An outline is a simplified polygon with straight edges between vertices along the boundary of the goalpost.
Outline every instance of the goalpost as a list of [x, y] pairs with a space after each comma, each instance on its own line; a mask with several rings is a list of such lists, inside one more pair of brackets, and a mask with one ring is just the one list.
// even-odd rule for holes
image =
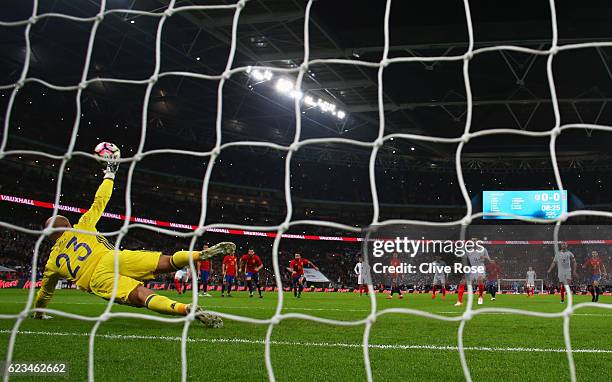
[[[370, 294], [371, 313], [360, 321], [346, 321], [321, 318], [306, 314], [283, 313], [284, 298], [278, 257], [281, 235], [297, 224], [332, 228], [356, 233], [361, 232], [359, 228], [330, 221], [294, 221], [291, 191], [291, 162], [295, 152], [308, 145], [333, 142], [370, 148], [369, 172], [373, 207], [371, 225], [381, 225], [375, 170], [377, 154], [385, 142], [391, 139], [403, 139], [458, 144], [455, 155], [458, 183], [466, 206], [466, 215], [455, 224], [467, 225], [484, 214], [475, 212], [464, 181], [461, 160], [464, 146], [474, 138], [499, 134], [511, 134], [530, 137], [548, 137], [550, 141], [550, 154], [558, 190], [564, 188], [556, 158], [555, 140], [563, 131], [574, 129], [593, 129], [612, 132], [612, 127], [592, 124], [562, 124], [556, 92], [553, 65], [555, 54], [578, 49], [612, 46], [611, 42], [598, 42], [558, 45], [555, 1], [549, 0], [552, 35], [549, 49], [532, 49], [519, 46], [491, 46], [475, 49], [469, 0], [463, 0], [468, 36], [468, 49], [460, 55], [414, 57], [404, 56], [389, 58], [390, 34], [389, 20], [392, 8], [392, 0], [386, 0], [384, 19], [384, 47], [381, 61], [376, 62], [353, 59], [310, 59], [309, 24], [313, 0], [307, 2], [304, 18], [304, 60], [298, 67], [287, 69], [272, 67], [251, 67], [296, 75], [295, 90], [301, 91], [302, 80], [309, 67], [320, 64], [359, 65], [377, 69], [379, 126], [376, 140], [366, 142], [343, 138], [303, 139], [301, 131], [301, 101], [294, 97], [295, 131], [291, 145], [281, 145], [270, 142], [252, 141], [224, 142], [222, 138], [222, 120], [224, 84], [232, 76], [251, 70], [248, 66], [233, 67], [237, 43], [237, 29], [241, 13], [249, 1], [241, 0], [231, 4], [177, 6], [177, 0], [170, 0], [166, 8], [155, 12], [126, 9], [107, 9], [105, 0], [101, 0], [97, 14], [89, 18], [57, 13], [38, 14], [38, 0], [32, 0], [33, 10], [29, 18], [16, 21], [0, 21], [0, 27], [24, 28], [25, 59], [18, 81], [8, 84], [0, 83], [0, 89], [10, 91], [0, 145], [0, 159], [12, 155], [34, 154], [60, 161], [53, 214], [57, 216], [64, 171], [69, 160], [75, 156], [94, 158], [91, 153], [74, 151], [81, 122], [82, 93], [89, 85], [107, 82], [147, 85], [142, 108], [142, 133], [135, 155], [121, 160], [129, 166], [126, 189], [126, 218], [120, 230], [100, 234], [117, 237], [116, 250], [130, 229], [138, 227], [165, 234], [191, 238], [190, 251], [206, 229], [219, 226], [207, 224], [207, 198], [210, 178], [216, 160], [225, 148], [235, 146], [251, 146], [266, 147], [286, 152], [284, 182], [286, 215], [282, 224], [263, 227], [232, 225], [235, 229], [276, 231], [272, 255], [275, 280], [279, 291], [275, 314], [270, 319], [257, 319], [212, 311], [223, 318], [267, 327], [265, 339], [265, 364], [270, 381], [276, 380], [271, 355], [271, 336], [277, 325], [286, 318], [297, 318], [330, 325], [363, 327], [363, 365], [368, 382], [373, 380], [369, 354], [369, 340], [372, 327], [377, 318], [388, 313], [414, 315], [431, 319], [458, 322], [457, 341], [458, 354], [465, 379], [471, 381], [471, 372], [465, 353], [463, 332], [467, 323], [483, 310], [473, 309], [473, 293], [468, 293], [464, 313], [458, 317], [400, 308], [378, 310], [374, 294]], [[538, 132], [516, 129], [495, 129], [471, 132], [473, 105], [469, 69], [472, 58], [478, 54], [504, 50], [548, 57], [546, 73], [555, 120], [549, 130]], [[462, 63], [467, 105], [464, 129], [455, 138], [399, 133], [386, 134], [383, 89], [384, 68], [397, 63], [451, 61]], [[197, 230], [187, 233], [131, 222], [131, 192], [134, 169], [138, 161], [148, 155], [170, 153], [209, 158], [202, 188], [202, 206]], [[153, 86], [163, 77], [189, 77], [204, 80], [218, 81], [216, 129], [216, 143], [212, 150], [205, 152], [165, 149], [144, 151], [149, 118], [148, 113]], [[161, 39], [167, 19], [185, 11], [208, 11], [221, 9], [234, 11], [230, 48], [224, 72], [218, 75], [209, 75], [193, 72], [161, 72]], [[6, 150], [15, 98], [22, 87], [34, 82], [58, 91], [75, 91], [76, 113], [69, 143], [64, 155], [53, 155], [32, 150]], [[158, 18], [155, 40], [154, 69], [148, 78], [140, 80], [90, 77], [89, 71], [97, 30], [107, 17], [127, 14]], [[61, 86], [30, 76], [31, 45], [30, 32], [34, 24], [50, 18], [60, 18], [91, 25], [85, 61], [79, 82], [66, 86]], [[95, 380], [95, 351], [98, 328], [106, 321], [117, 316], [171, 323], [184, 323], [181, 341], [181, 381], [187, 381], [187, 338], [190, 324], [195, 320], [193, 312], [186, 317], [172, 318], [128, 312], [110, 312], [117, 291], [115, 286], [112, 297], [101, 315], [94, 318], [53, 309], [37, 309], [43, 312], [78, 320], [85, 320], [95, 323], [89, 335], [88, 358], [88, 380]], [[40, 244], [54, 229], [37, 230], [1, 221], [0, 227], [38, 236], [32, 260], [31, 287], [23, 310], [18, 314], [2, 314], [0, 319], [14, 320], [6, 353], [5, 368], [11, 363], [16, 340], [23, 322], [33, 310], [36, 277]], [[612, 304], [573, 304], [572, 293], [567, 293], [568, 304], [561, 312], [547, 313], [515, 309], [502, 309], [513, 314], [563, 319], [563, 332], [571, 382], [577, 380], [570, 338], [570, 317], [578, 308], [589, 307], [612, 309]], [[565, 213], [558, 218], [554, 238], [558, 241], [558, 228], [568, 217], [580, 215], [612, 218], [611, 212], [590, 210]], [[550, 224], [550, 220], [524, 219], [532, 222]], [[192, 280], [193, 290], [198, 290], [198, 279]], [[193, 292], [192, 303], [197, 304], [199, 295]], [[398, 220], [393, 223], [415, 224], [408, 220]], [[425, 222], [429, 225], [446, 225], [450, 223]], [[10, 379], [5, 369], [4, 380]], [[488, 307], [487, 311], [503, 311]]]
[[[498, 283], [498, 293], [506, 292], [525, 293], [526, 279], [499, 279], [497, 285]], [[543, 293], [544, 287], [544, 279], [535, 279], [535, 283], [534, 285], [536, 293]]]

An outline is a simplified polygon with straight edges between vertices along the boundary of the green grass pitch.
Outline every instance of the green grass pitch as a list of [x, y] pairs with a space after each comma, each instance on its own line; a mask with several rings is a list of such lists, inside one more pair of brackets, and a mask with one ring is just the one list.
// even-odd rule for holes
[[[464, 338], [467, 359], [474, 381], [569, 381], [569, 372], [562, 331], [562, 319], [537, 318], [511, 314], [481, 314], [466, 323]], [[378, 318], [371, 331], [371, 363], [374, 380], [430, 381], [459, 381], [464, 379], [456, 346], [459, 322], [449, 322], [401, 314], [387, 314]], [[361, 344], [364, 326], [345, 327], [321, 324], [306, 320], [288, 319], [275, 327], [272, 337], [272, 360], [277, 380], [342, 381], [366, 380]], [[180, 381], [180, 340], [183, 326], [129, 318], [114, 318], [102, 324], [95, 342], [95, 377], [102, 381]], [[267, 326], [236, 322], [226, 319], [224, 329], [207, 329], [194, 322], [189, 330], [188, 357], [188, 380], [266, 381], [263, 341]], [[86, 380], [88, 335], [94, 323], [59, 317], [45, 321], [28, 319], [21, 325], [14, 352], [14, 361], [66, 361], [70, 363], [69, 380]], [[578, 381], [612, 381], [612, 309], [584, 308], [571, 317], [571, 336]], [[356, 320], [366, 317], [370, 308], [369, 298], [347, 293], [305, 293], [299, 301], [286, 293], [283, 313], [301, 313], [339, 320]], [[201, 305], [213, 310], [257, 318], [268, 318], [273, 315], [277, 300], [276, 294], [268, 293], [264, 299], [249, 298], [246, 292], [237, 292], [233, 298], [221, 298], [215, 292], [212, 298], [200, 298]], [[445, 301], [422, 294], [409, 294], [402, 300], [387, 300], [377, 295], [378, 308], [405, 307], [450, 316], [461, 314], [464, 308], [452, 307], [457, 298], [453, 294]], [[92, 316], [100, 315], [107, 302], [84, 292], [63, 290], [56, 293], [50, 308]], [[505, 307], [544, 312], [557, 312], [563, 309], [558, 296], [538, 296], [528, 299], [522, 295], [500, 295], [494, 303], [486, 298], [484, 307]], [[1, 290], [0, 295], [0, 314], [17, 313], [25, 306], [26, 290]], [[13, 320], [0, 320], [1, 352], [4, 359]], [[113, 311], [148, 313], [144, 310], [115, 305]], [[612, 304], [612, 296], [601, 296], [600, 304]], [[590, 296], [575, 296], [575, 303], [590, 301]], [[39, 380], [33, 377], [16, 377], [17, 380]], [[189, 302], [189, 293], [177, 299]], [[67, 380], [46, 376], [44, 380]]]

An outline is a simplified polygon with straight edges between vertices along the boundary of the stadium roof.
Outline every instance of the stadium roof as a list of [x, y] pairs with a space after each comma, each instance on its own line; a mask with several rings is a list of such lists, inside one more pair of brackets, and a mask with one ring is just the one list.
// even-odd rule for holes
[[[472, 58], [469, 71], [474, 101], [472, 131], [500, 128], [546, 131], [555, 124], [546, 72], [546, 56], [495, 50]], [[385, 68], [383, 82], [386, 131], [452, 137], [460, 136], [464, 128], [467, 102], [461, 62], [395, 63]], [[304, 92], [336, 105], [348, 114], [343, 120], [306, 107], [302, 116], [303, 137], [342, 137], [371, 141], [377, 136], [378, 123], [377, 69], [353, 65], [323, 63], [310, 65], [303, 82]], [[149, 109], [147, 148], [167, 147], [204, 150], [213, 146], [218, 82], [174, 76], [161, 79], [155, 86]], [[250, 0], [239, 18], [236, 55], [233, 66], [262, 65], [288, 69], [302, 64], [305, 2], [294, 0]], [[384, 1], [314, 1], [310, 19], [310, 58], [345, 58], [376, 62], [382, 58]], [[468, 38], [463, 1], [437, 1], [421, 2], [392, 2], [390, 25], [390, 57], [462, 55], [466, 50]], [[224, 88], [223, 140], [264, 140], [287, 144], [292, 140], [295, 122], [292, 99], [276, 92], [274, 84], [277, 78], [292, 78], [275, 72], [274, 80], [259, 82], [243, 73], [233, 75]], [[562, 122], [612, 124], [612, 73], [610, 66], [612, 47], [566, 51], [556, 54], [553, 66]], [[233, 10], [193, 11], [176, 12], [165, 24], [162, 36], [162, 71], [188, 71], [206, 74], [220, 74], [225, 66], [231, 38]], [[159, 18], [115, 12], [106, 16], [98, 31], [88, 78], [101, 77], [141, 80], [150, 77], [154, 64], [155, 34]], [[547, 50], [552, 36], [548, 1], [485, 2], [470, 1], [476, 48], [504, 44]], [[76, 85], [80, 80], [91, 24], [47, 17], [31, 27], [32, 55], [30, 75], [58, 85]], [[92, 128], [81, 128], [77, 148], [88, 148], [114, 125], [113, 138], [135, 147], [140, 137], [140, 119], [145, 85], [132, 85], [98, 82], [88, 86], [83, 95], [83, 121]], [[64, 148], [75, 116], [74, 91], [62, 92], [50, 90], [39, 84], [28, 83], [16, 101], [9, 143], [19, 145], [45, 144]], [[538, 167], [549, 155], [547, 138], [493, 137], [476, 139], [466, 146], [465, 157], [474, 168], [498, 168], [502, 162], [527, 168]], [[556, 3], [560, 45], [593, 41], [612, 41], [612, 4], [603, 1], [577, 2]], [[610, 163], [611, 134], [580, 130], [562, 133], [557, 145], [562, 163], [593, 169]], [[397, 141], [382, 148], [382, 163], [394, 163], [396, 157], [405, 163], [452, 162], [456, 145]], [[24, 27], [0, 28], [3, 54], [0, 59], [1, 84], [9, 84], [17, 80], [25, 57]], [[95, 15], [100, 4], [96, 1], [41, 2], [39, 13], [56, 12], [82, 17]], [[306, 158], [362, 162], [369, 156], [352, 148], [321, 147], [307, 150]], [[107, 8], [130, 8], [163, 13], [168, 1], [133, 1], [109, 0]], [[2, 5], [2, 20], [26, 19], [31, 12], [31, 2], [15, 1]], [[232, 3], [223, 1], [177, 1], [175, 6]], [[1, 107], [4, 111], [8, 92], [4, 90]]]

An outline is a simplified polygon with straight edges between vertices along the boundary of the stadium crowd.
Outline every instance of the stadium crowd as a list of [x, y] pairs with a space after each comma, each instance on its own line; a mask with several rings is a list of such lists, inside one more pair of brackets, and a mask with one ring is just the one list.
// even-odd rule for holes
[[[324, 219], [354, 224], [367, 224], [371, 219], [370, 192], [358, 192], [360, 180], [350, 171], [334, 171], [334, 176], [318, 176], [325, 168], [317, 168], [316, 164], [308, 163], [310, 171], [303, 171], [291, 179], [294, 190], [294, 218]], [[208, 200], [207, 223], [219, 222], [258, 225], [280, 224], [286, 213], [283, 193], [264, 180], [270, 178], [258, 166], [257, 170], [240, 172], [244, 185], [233, 185], [231, 176], [224, 172], [211, 183]], [[201, 197], [201, 181], [178, 175], [162, 174], [144, 170], [135, 172], [131, 194], [132, 215], [181, 223], [193, 224], [199, 220]], [[456, 219], [464, 212], [461, 206], [452, 206], [458, 193], [444, 192], [435, 193], [437, 182], [445, 179], [443, 174], [431, 174], [421, 177], [416, 188], [397, 180], [402, 174], [391, 170], [380, 179], [379, 189], [399, 187], [393, 209], [397, 214], [414, 213], [411, 217], [427, 220]], [[342, 288], [355, 286], [356, 278], [353, 269], [360, 250], [358, 244], [293, 240], [282, 240], [279, 263], [283, 268], [297, 251], [316, 263], [330, 280], [330, 286]], [[46, 201], [54, 201], [57, 172], [57, 165], [37, 159], [32, 161], [7, 161], [2, 170], [5, 177], [16, 182], [0, 184], [0, 194], [20, 196]], [[539, 278], [543, 278], [553, 256], [552, 249], [533, 246], [499, 246], [490, 249], [491, 256], [497, 259], [505, 278], [523, 278], [528, 266], [533, 266]], [[28, 277], [36, 237], [5, 229], [0, 234], [0, 264], [16, 270], [10, 277]], [[65, 172], [62, 186], [61, 203], [70, 206], [87, 207], [100, 180], [95, 167], [84, 165], [75, 165]], [[121, 242], [121, 248], [157, 250], [168, 253], [188, 247], [190, 240], [155, 233], [149, 230], [133, 229]], [[4, 220], [17, 225], [38, 229], [51, 211], [26, 205], [3, 202], [0, 206]], [[275, 285], [271, 262], [271, 239], [233, 236], [239, 247], [239, 256], [243, 254], [248, 246], [253, 246], [264, 262], [262, 281], [265, 285]], [[125, 210], [125, 181], [121, 179], [116, 182], [114, 195], [106, 211], [120, 213]], [[607, 268], [612, 269], [609, 249], [601, 244], [573, 248], [579, 264], [583, 263], [588, 251], [597, 247]], [[330, 236], [349, 236], [346, 232], [330, 229], [316, 231], [318, 227], [296, 227], [291, 233], [309, 233]], [[405, 287], [415, 289], [427, 288], [430, 282], [427, 277], [420, 275], [404, 280]], [[104, 219], [98, 228], [102, 231], [111, 231], [119, 229], [121, 222]], [[39, 272], [50, 247], [49, 242], [44, 241], [40, 248]], [[214, 262], [211, 281], [213, 285], [220, 283], [220, 264]], [[417, 209], [410, 207], [419, 203], [442, 204], [446, 207]], [[289, 274], [283, 271], [281, 275], [284, 284], [289, 285]], [[75, 221], [79, 214], [62, 211]], [[418, 192], [418, 187], [430, 188], [432, 192]], [[330, 190], [347, 190], [331, 196]], [[214, 239], [220, 241], [228, 238], [217, 234]], [[316, 182], [322, 187], [305, 187]], [[299, 195], [316, 198], [303, 200]], [[339, 187], [353, 183], [356, 187]]]
[[[357, 279], [354, 268], [361, 249], [359, 244], [346, 244], [334, 242], [294, 240], [282, 240], [279, 255], [279, 264], [281, 268], [281, 279], [284, 286], [290, 286], [290, 274], [284, 270], [295, 252], [316, 263], [331, 283], [319, 286], [343, 289], [356, 287]], [[556, 286], [546, 275], [546, 271], [554, 255], [552, 245], [496, 245], [488, 247], [489, 254], [501, 267], [503, 279], [524, 279], [527, 268], [531, 266], [536, 272], [538, 278], [543, 279], [546, 285], [552, 288]], [[0, 234], [0, 264], [14, 270], [0, 275], [0, 280], [30, 279], [31, 261], [35, 244], [38, 237], [13, 230], [3, 230]], [[213, 242], [230, 239], [238, 244], [237, 257], [244, 255], [251, 246], [261, 258], [264, 264], [260, 277], [262, 286], [276, 286], [272, 266], [272, 239], [237, 236], [230, 237], [215, 234], [206, 236]], [[120, 248], [153, 250], [170, 253], [187, 248], [189, 244], [188, 240], [143, 230], [134, 230], [122, 239]], [[578, 264], [578, 279], [574, 281], [577, 289], [584, 289], [588, 284], [589, 272], [581, 268], [591, 250], [598, 250], [607, 269], [612, 269], [611, 257], [608, 245], [574, 245], [569, 248], [575, 254]], [[431, 275], [417, 273], [401, 277], [402, 289], [427, 290], [431, 285]], [[37, 274], [39, 279], [51, 246], [50, 240], [44, 239], [40, 247]], [[213, 259], [209, 285], [216, 286], [221, 285], [221, 259]], [[158, 276], [155, 281], [172, 287], [172, 275]], [[454, 289], [459, 281], [459, 277], [450, 277], [449, 288]], [[34, 224], [27, 228], [37, 228]], [[239, 278], [239, 286], [244, 282]], [[517, 288], [522, 288], [520, 281]], [[386, 285], [387, 279], [381, 282]], [[453, 259], [447, 259], [450, 264]]]

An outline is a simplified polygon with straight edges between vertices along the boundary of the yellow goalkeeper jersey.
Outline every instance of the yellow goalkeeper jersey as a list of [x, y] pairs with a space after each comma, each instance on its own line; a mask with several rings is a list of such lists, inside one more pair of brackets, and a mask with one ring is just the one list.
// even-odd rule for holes
[[112, 194], [113, 186], [113, 180], [105, 179], [99, 187], [96, 193], [90, 209], [82, 216], [74, 227], [76, 229], [93, 232], [93, 234], [65, 231], [52, 248], [49, 258], [46, 264], [42, 282], [36, 303], [36, 307], [45, 307], [52, 296], [58, 278], [64, 278], [70, 281], [74, 281], [79, 289], [90, 291], [90, 279], [99, 261], [106, 253], [114, 251], [114, 247], [102, 236], [96, 234], [96, 225], [101, 217]]

